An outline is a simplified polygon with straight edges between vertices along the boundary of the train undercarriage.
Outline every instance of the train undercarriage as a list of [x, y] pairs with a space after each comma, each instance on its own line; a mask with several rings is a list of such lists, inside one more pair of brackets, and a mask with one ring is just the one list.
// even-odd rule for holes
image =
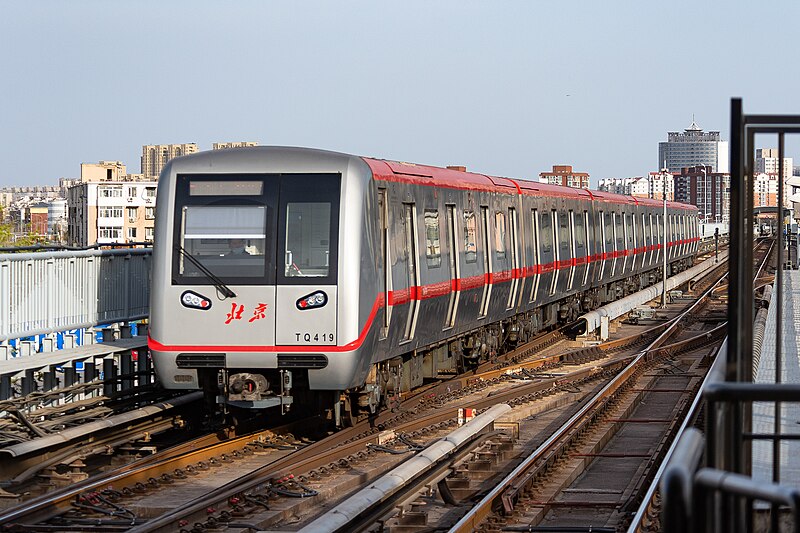
[[[307, 369], [198, 369], [201, 386], [205, 392], [207, 413], [216, 413], [217, 419], [238, 409], [280, 408], [282, 413], [301, 410], [306, 414], [326, 413], [331, 424], [338, 427], [351, 425], [362, 419], [375, 415], [383, 409], [395, 409], [400, 406], [402, 395], [430, 381], [455, 376], [526, 343], [538, 334], [575, 321], [580, 316], [609, 302], [636, 292], [661, 280], [661, 267], [643, 273], [571, 295], [563, 299], [470, 331], [457, 336], [372, 365], [364, 384], [356, 389], [344, 391], [310, 391]], [[671, 276], [690, 267], [690, 259], [674, 261], [669, 266]]]

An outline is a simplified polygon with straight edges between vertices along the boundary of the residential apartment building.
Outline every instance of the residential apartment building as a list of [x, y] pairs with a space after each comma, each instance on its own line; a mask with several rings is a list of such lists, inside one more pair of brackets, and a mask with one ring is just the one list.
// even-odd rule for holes
[[[762, 172], [754, 176], [753, 185], [753, 191], [754, 195], [753, 202], [755, 207], [778, 207], [778, 180], [777, 173], [770, 174]], [[785, 191], [785, 196], [788, 196], [788, 191]]]
[[675, 184], [674, 175], [671, 173], [663, 170], [656, 172], [650, 172], [648, 175], [648, 181], [650, 188], [650, 198], [663, 201], [665, 192], [666, 190], [666, 199], [669, 201], [675, 201]]
[[674, 174], [675, 201], [698, 206], [698, 215], [701, 221], [718, 222], [728, 222], [730, 217], [730, 174], [724, 173], [712, 172], [711, 167], [702, 165], [682, 169], [680, 174]]
[[[121, 179], [92, 181], [89, 177], [108, 176], [101, 173], [82, 175], [81, 182], [68, 189], [67, 198], [68, 225], [67, 240], [72, 246], [87, 246], [95, 244], [142, 242], [152, 242], [153, 238], [157, 184], [156, 180], [144, 181], [125, 175], [123, 167]], [[89, 172], [96, 170], [90, 168]]]
[[539, 174], [540, 182], [577, 188], [589, 188], [589, 174], [587, 173], [573, 171], [572, 165], [553, 165], [551, 172], [543, 172]]
[[141, 172], [146, 180], [157, 180], [166, 163], [173, 158], [198, 152], [198, 146], [194, 143], [187, 143], [185, 144], [151, 145], [146, 145], [142, 147], [141, 165]]
[[253, 147], [258, 146], [258, 142], [248, 141], [244, 141], [240, 142], [231, 142], [213, 143], [212, 150], [219, 150], [232, 148]]
[[121, 161], [101, 161], [97, 163], [81, 163], [81, 167], [80, 182], [87, 182], [116, 181], [122, 180], [126, 173], [126, 167]]
[[[619, 194], [644, 198], [650, 198], [663, 199], [663, 185], [664, 179], [662, 173], [652, 172], [644, 177], [622, 178], [608, 178], [599, 180], [597, 190]], [[667, 178], [668, 199], [673, 199], [673, 189], [672, 174], [666, 172]]]
[[[756, 173], [772, 174], [777, 175], [779, 172], [779, 166], [778, 149], [774, 148], [763, 148], [756, 150], [755, 169]], [[784, 182], [792, 176], [793, 172], [793, 158], [789, 157], [784, 157], [783, 162], [783, 176]]]
[[717, 173], [729, 173], [729, 167], [728, 142], [720, 140], [720, 131], [703, 132], [693, 120], [690, 127], [681, 132], [668, 132], [668, 141], [659, 143], [658, 168], [665, 168], [671, 172], [678, 173], [684, 168], [699, 166], [711, 167], [711, 171]]

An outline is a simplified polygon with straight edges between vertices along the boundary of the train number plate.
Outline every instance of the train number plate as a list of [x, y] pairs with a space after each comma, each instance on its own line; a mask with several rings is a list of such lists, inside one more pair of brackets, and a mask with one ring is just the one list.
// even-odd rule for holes
[[334, 343], [334, 333], [304, 332], [296, 332], [295, 334], [297, 342], [316, 343]]

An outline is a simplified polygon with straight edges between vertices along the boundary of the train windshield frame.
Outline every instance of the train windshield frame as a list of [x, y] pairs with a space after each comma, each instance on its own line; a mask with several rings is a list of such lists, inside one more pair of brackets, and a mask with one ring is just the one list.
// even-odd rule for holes
[[340, 175], [323, 174], [178, 174], [176, 187], [172, 261], [172, 285], [214, 285], [213, 280], [183, 256], [182, 249], [225, 283], [231, 285], [270, 285], [281, 284], [298, 285], [336, 283]]

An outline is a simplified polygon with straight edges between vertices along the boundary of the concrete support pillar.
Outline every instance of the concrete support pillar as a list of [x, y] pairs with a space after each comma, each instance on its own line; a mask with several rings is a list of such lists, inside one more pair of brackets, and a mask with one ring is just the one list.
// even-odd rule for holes
[[125, 324], [125, 325], [120, 326], [120, 338], [125, 339], [133, 338], [132, 337], [132, 329], [130, 325], [129, 324]]
[[600, 316], [600, 338], [601, 342], [607, 341], [609, 337], [609, 329], [610, 321], [608, 316]]

